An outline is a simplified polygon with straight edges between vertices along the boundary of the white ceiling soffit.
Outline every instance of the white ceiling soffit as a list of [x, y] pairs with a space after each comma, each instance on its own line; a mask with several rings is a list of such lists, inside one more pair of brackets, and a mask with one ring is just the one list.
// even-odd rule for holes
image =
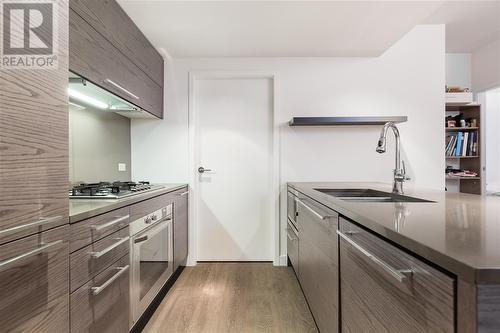
[[191, 1], [117, 0], [127, 13], [156, 47], [165, 49], [173, 58], [188, 57], [315, 57], [354, 56], [367, 57], [380, 55], [416, 25], [424, 21], [442, 5], [444, 1]]
[[446, 24], [446, 51], [452, 53], [470, 53], [487, 44], [500, 38], [500, 0], [492, 1], [447, 1], [432, 15], [424, 23], [442, 23]]

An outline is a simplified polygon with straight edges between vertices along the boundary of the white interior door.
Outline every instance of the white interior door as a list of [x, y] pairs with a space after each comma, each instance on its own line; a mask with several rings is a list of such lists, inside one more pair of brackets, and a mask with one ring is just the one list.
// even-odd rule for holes
[[[273, 233], [274, 223], [272, 214], [273, 194], [273, 80], [264, 78], [219, 78], [194, 80], [195, 127], [195, 165], [197, 196], [196, 194], [197, 261], [273, 261], [274, 249]], [[213, 170], [202, 173], [198, 172], [199, 167]]]

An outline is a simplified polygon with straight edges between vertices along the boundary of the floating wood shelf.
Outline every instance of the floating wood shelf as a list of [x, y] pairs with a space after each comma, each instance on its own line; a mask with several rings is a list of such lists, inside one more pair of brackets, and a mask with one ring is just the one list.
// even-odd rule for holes
[[382, 116], [378, 117], [362, 116], [356, 117], [294, 117], [289, 121], [289, 126], [327, 126], [364, 125], [383, 125], [388, 122], [400, 123], [407, 121], [407, 116]]
[[480, 156], [444, 156], [448, 159], [466, 159], [473, 158], [477, 158]]
[[446, 131], [475, 131], [480, 129], [477, 127], [445, 127]]
[[451, 180], [478, 180], [481, 178], [479, 177], [467, 177], [451, 176], [446, 176], [446, 179]]

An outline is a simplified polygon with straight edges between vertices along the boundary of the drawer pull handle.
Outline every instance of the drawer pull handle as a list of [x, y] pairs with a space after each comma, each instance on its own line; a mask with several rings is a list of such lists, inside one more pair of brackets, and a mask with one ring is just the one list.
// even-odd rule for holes
[[184, 196], [188, 194], [189, 192], [190, 191], [186, 191], [184, 192], [179, 194], [179, 196]]
[[129, 215], [127, 213], [127, 215], [117, 218], [111, 221], [101, 225], [91, 225], [90, 228], [96, 231], [100, 231], [103, 229], [105, 229], [119, 223], [128, 219], [129, 219]]
[[122, 86], [107, 78], [105, 81], [106, 82], [121, 90], [130, 96], [136, 99], [140, 99], [139, 97], [123, 87]]
[[410, 270], [399, 270], [394, 268], [385, 262], [378, 258], [351, 239], [346, 235], [339, 230], [337, 230], [337, 234], [344, 240], [360, 252], [387, 272], [391, 276], [395, 278], [398, 282], [402, 283], [406, 283], [411, 276], [413, 272]]
[[3, 271], [15, 265], [17, 261], [18, 261], [43, 253], [47, 252], [52, 248], [63, 244], [63, 240], [59, 240], [50, 243], [44, 244], [43, 245], [35, 249], [14, 257], [4, 260], [0, 262], [0, 271]]
[[130, 237], [126, 236], [128, 237], [122, 238], [117, 238], [118, 242], [116, 242], [102, 250], [98, 252], [92, 252], [90, 253], [92, 258], [99, 258], [117, 247], [126, 242], [129, 241]]
[[134, 244], [137, 244], [145, 241], [148, 240], [148, 236], [146, 235], [141, 237], [140, 237], [134, 240]]
[[125, 266], [121, 267], [117, 267], [114, 269], [119, 271], [118, 272], [100, 286], [95, 287], [91, 287], [91, 290], [93, 295], [97, 295], [100, 293], [117, 279], [129, 269], [129, 264]]
[[296, 199], [298, 203], [299, 203], [313, 214], [318, 218], [322, 220], [325, 220], [329, 218], [335, 217], [337, 216], [327, 215], [322, 215], [305, 203], [299, 199]]
[[6, 229], [0, 231], [0, 235], [7, 234], [9, 234], [17, 232], [34, 227], [38, 227], [42, 226], [46, 224], [52, 223], [62, 219], [62, 216], [54, 216], [56, 217], [52, 217], [41, 219], [37, 221], [22, 225]]
[[296, 237], [297, 239], [298, 237], [298, 231], [293, 223], [290, 222], [292, 221], [288, 221], [287, 227], [287, 231], [291, 230]]

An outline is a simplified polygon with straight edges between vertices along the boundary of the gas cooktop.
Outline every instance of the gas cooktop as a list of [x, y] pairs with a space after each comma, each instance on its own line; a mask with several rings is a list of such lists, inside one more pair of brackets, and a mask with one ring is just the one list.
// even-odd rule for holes
[[160, 189], [163, 186], [153, 185], [145, 181], [141, 181], [139, 182], [109, 182], [87, 183], [82, 183], [72, 187], [72, 188], [69, 192], [69, 197], [72, 199], [118, 199], [154, 190]]

